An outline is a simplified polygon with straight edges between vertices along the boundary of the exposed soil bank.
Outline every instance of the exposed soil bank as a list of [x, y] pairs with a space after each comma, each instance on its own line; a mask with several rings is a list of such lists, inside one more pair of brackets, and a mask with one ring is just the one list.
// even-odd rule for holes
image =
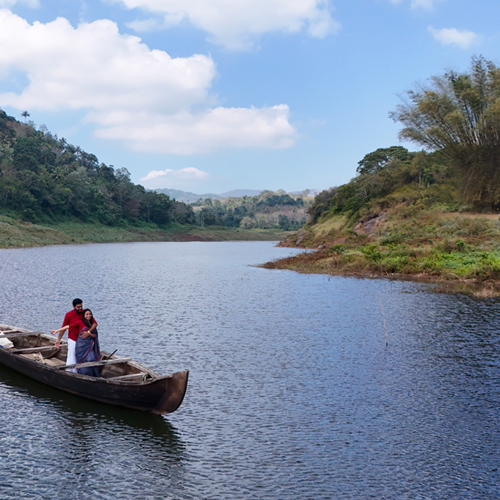
[[310, 249], [310, 251], [263, 265], [269, 269], [288, 269], [303, 273], [312, 273], [332, 275], [402, 279], [437, 284], [436, 291], [451, 293], [462, 293], [479, 297], [491, 297], [500, 296], [500, 223], [498, 214], [476, 214], [444, 213], [437, 210], [421, 210], [408, 216], [394, 211], [366, 217], [353, 225], [348, 223], [343, 216], [331, 217], [287, 238], [279, 246]]
[[50, 225], [42, 225], [19, 221], [5, 216], [0, 216], [0, 248], [12, 248], [70, 244], [121, 242], [154, 241], [270, 241], [278, 241], [286, 238], [286, 233], [282, 232], [266, 230], [250, 230], [216, 227], [209, 227], [205, 228], [177, 226], [164, 230], [153, 227], [111, 227], [98, 224], [89, 224], [70, 222]]
[[268, 269], [274, 269], [289, 270], [306, 274], [324, 274], [332, 276], [336, 276], [351, 277], [363, 279], [383, 279], [404, 280], [418, 282], [433, 285], [432, 290], [438, 293], [459, 293], [471, 296], [484, 298], [491, 297], [500, 297], [500, 281], [491, 280], [483, 281], [467, 279], [447, 279], [442, 277], [419, 274], [408, 274], [365, 272], [355, 272], [351, 270], [337, 268], [335, 271], [322, 269], [313, 265], [309, 266], [302, 261], [298, 262], [293, 260], [297, 257], [289, 257], [284, 259], [274, 261], [263, 264], [261, 267]]

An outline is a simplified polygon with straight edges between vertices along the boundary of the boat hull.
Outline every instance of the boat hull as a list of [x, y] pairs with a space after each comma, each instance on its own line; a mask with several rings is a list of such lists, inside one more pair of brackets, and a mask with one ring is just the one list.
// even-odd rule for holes
[[111, 380], [101, 377], [92, 377], [62, 370], [15, 354], [9, 349], [0, 348], [0, 363], [5, 366], [47, 385], [73, 394], [104, 403], [119, 406], [160, 414], [171, 413], [178, 409], [183, 400], [186, 391], [189, 371], [184, 371], [162, 376], [157, 376], [145, 381], [119, 381]]

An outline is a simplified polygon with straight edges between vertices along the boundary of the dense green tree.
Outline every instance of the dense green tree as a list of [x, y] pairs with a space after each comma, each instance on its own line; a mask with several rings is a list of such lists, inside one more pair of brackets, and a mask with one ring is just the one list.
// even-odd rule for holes
[[15, 136], [15, 132], [13, 128], [8, 124], [13, 122], [15, 119], [9, 116], [2, 110], [0, 110], [0, 139], [2, 140], [2, 144], [9, 144]]
[[310, 222], [313, 224], [317, 222], [323, 214], [327, 212], [331, 208], [335, 201], [335, 197], [337, 193], [338, 188], [336, 187], [329, 188], [331, 189], [321, 191], [314, 199], [314, 201], [312, 205], [307, 211], [310, 217]]
[[193, 224], [196, 222], [194, 212], [192, 206], [176, 201], [172, 201], [172, 210], [175, 221], [181, 224]]
[[[323, 191], [316, 196], [312, 205], [308, 210], [310, 217], [310, 223], [317, 223], [325, 213], [342, 213], [355, 220], [359, 217], [359, 213], [363, 210], [370, 210], [373, 203], [406, 186], [413, 185], [425, 189], [434, 184], [446, 182], [450, 183], [450, 189], [455, 190], [449, 178], [447, 165], [438, 153], [427, 153], [423, 151], [416, 153], [403, 151], [401, 157], [406, 158], [405, 162], [397, 158], [392, 158], [380, 168], [374, 168], [355, 177], [349, 183]], [[365, 155], [365, 159], [381, 158], [380, 149], [375, 152]]]
[[366, 154], [363, 159], [358, 162], [357, 173], [362, 174], [373, 173], [378, 171], [385, 167], [390, 162], [395, 159], [405, 163], [410, 163], [415, 153], [411, 153], [405, 148], [401, 146], [393, 146], [388, 148], [380, 148], [373, 152]]
[[56, 160], [56, 155], [52, 152], [50, 147], [43, 139], [40, 135], [36, 135], [29, 137], [23, 137], [16, 140], [13, 150], [13, 160], [18, 170], [30, 170], [35, 172], [38, 171], [41, 166], [50, 167], [54, 165]]

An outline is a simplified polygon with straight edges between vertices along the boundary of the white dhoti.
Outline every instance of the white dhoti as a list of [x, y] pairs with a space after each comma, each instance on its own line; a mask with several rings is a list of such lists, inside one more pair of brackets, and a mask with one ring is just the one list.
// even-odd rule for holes
[[[66, 364], [69, 365], [73, 364], [77, 364], [76, 355], [76, 341], [73, 340], [68, 338], [67, 342], [68, 348]], [[77, 373], [77, 369], [75, 368], [74, 368], [66, 370], [75, 373]]]

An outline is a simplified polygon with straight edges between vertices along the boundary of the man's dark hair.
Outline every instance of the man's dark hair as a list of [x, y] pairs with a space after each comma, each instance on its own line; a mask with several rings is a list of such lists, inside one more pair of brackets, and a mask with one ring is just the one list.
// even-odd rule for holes
[[81, 299], [77, 298], [76, 297], [73, 301], [73, 307], [79, 304], [83, 304], [83, 301]]

